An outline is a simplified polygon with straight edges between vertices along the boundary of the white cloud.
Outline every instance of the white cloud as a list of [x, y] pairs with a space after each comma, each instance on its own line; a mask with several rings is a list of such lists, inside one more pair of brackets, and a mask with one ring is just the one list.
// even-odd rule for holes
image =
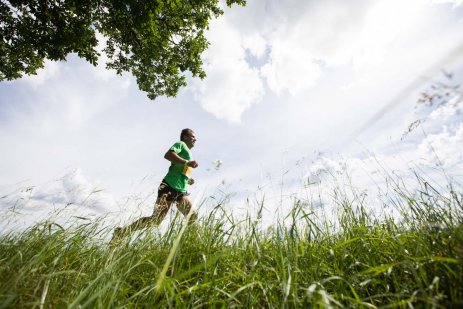
[[266, 78], [269, 88], [278, 95], [282, 95], [285, 90], [294, 96], [314, 85], [321, 75], [321, 70], [319, 65], [313, 62], [314, 60], [310, 52], [304, 49], [294, 46], [290, 49], [283, 43], [273, 45], [270, 57], [271, 58], [270, 62], [262, 67], [261, 74]]
[[[443, 125], [438, 133], [426, 135], [407, 144], [398, 141], [388, 149], [377, 150], [375, 154], [370, 152], [363, 155], [338, 158], [327, 156], [321, 156], [308, 166], [306, 174], [302, 178], [302, 184], [308, 184], [308, 190], [316, 190], [322, 205], [328, 205], [333, 204], [333, 192], [343, 194], [357, 202], [362, 202], [364, 206], [377, 212], [382, 213], [384, 205], [391, 205], [390, 199], [402, 199], [395, 190], [403, 190], [412, 196], [418, 187], [424, 185], [416, 177], [425, 179], [442, 194], [445, 194], [450, 181], [454, 185], [461, 185], [463, 169], [463, 154], [460, 149], [463, 144], [463, 123], [461, 121], [450, 126]], [[386, 211], [398, 211], [389, 208]]]
[[[202, 83], [195, 83], [195, 97], [205, 109], [220, 118], [237, 122], [244, 111], [248, 109], [263, 96], [259, 79], [265, 80], [270, 90], [279, 96], [288, 93], [294, 97], [302, 96], [304, 92], [321, 83], [323, 77], [350, 70], [353, 75], [347, 82], [352, 85], [360, 83], [365, 92], [364, 81], [383, 80], [389, 84], [402, 83], [413, 74], [421, 73], [424, 61], [429, 61], [426, 55], [435, 51], [428, 48], [432, 39], [423, 35], [430, 23], [437, 21], [438, 17], [430, 15], [433, 9], [427, 1], [417, 0], [405, 1], [357, 1], [353, 2], [327, 1], [320, 3], [287, 0], [250, 3], [244, 8], [227, 10], [225, 15], [212, 23], [208, 35], [211, 45], [206, 54], [206, 71], [209, 75], [207, 80]], [[245, 48], [258, 59], [262, 60], [265, 53], [269, 49], [268, 62], [260, 65], [259, 75], [245, 62]], [[249, 97], [244, 99], [234, 95], [238, 87]], [[391, 75], [397, 75], [396, 69], [401, 69], [400, 81]], [[414, 41], [419, 37], [426, 38], [426, 41]], [[432, 42], [443, 46], [442, 42]]]
[[[40, 221], [55, 218], [57, 222], [64, 224], [73, 222], [73, 218], [78, 217], [86, 218], [89, 220], [97, 217], [106, 215], [117, 210], [117, 205], [112, 195], [102, 189], [99, 181], [89, 181], [82, 173], [81, 169], [76, 169], [69, 172], [60, 179], [38, 186], [28, 186], [16, 188], [12, 186], [1, 188], [3, 197], [0, 201], [1, 211], [0, 216], [4, 218], [8, 218], [9, 222], [3, 222], [3, 228], [7, 225], [11, 228], [26, 228], [31, 225]], [[8, 189], [14, 192], [7, 192]]]
[[44, 67], [41, 69], [37, 70], [37, 74], [35, 75], [27, 75], [23, 76], [22, 80], [30, 84], [34, 87], [36, 87], [43, 84], [54, 77], [59, 73], [61, 66], [61, 62], [53, 61], [46, 59], [44, 62]]
[[457, 114], [461, 113], [461, 106], [463, 102], [461, 95], [455, 95], [447, 102], [436, 109], [432, 111], [432, 112], [429, 116], [430, 119], [434, 120], [438, 119], [442, 119], [444, 120], [448, 118]]
[[242, 114], [246, 110], [253, 104], [259, 103], [263, 95], [263, 86], [258, 73], [258, 70], [249, 66], [245, 59], [245, 49], [243, 48], [242, 37], [228, 24], [226, 19], [222, 18], [211, 25], [211, 30], [208, 34], [208, 38], [211, 42], [211, 46], [204, 55], [205, 69], [207, 73], [207, 77], [202, 81], [198, 80], [194, 80], [192, 90], [195, 98], [205, 110], [213, 114], [220, 119], [224, 119], [231, 122], [239, 122]]
[[[84, 60], [79, 59], [74, 55], [68, 60], [75, 65], [69, 65], [69, 62], [54, 63], [57, 67], [53, 75], [47, 75], [46, 84], [36, 85], [34, 94], [39, 97], [26, 112], [17, 116], [21, 119], [28, 118], [26, 127], [30, 126], [31, 122], [36, 122], [35, 124], [43, 127], [45, 133], [60, 126], [73, 129], [80, 128], [93, 117], [104, 112], [121, 100], [128, 94], [128, 86], [130, 82], [128, 78], [122, 77], [116, 75], [110, 80], [103, 78], [99, 75], [106, 69], [100, 68], [94, 69], [91, 65]], [[81, 76], [86, 76], [83, 80]], [[28, 115], [27, 112], [32, 113]]]
[[[296, 47], [302, 48], [311, 53], [314, 59], [322, 60], [326, 66], [341, 66], [350, 63], [359, 43], [358, 38], [359, 34], [365, 25], [365, 16], [371, 3], [363, 1], [357, 1], [352, 3], [333, 1], [327, 1], [322, 4], [313, 5], [303, 8], [299, 12], [300, 16], [294, 20], [288, 20], [286, 26], [286, 30], [279, 33], [277, 32], [272, 40], [276, 44], [284, 43], [281, 48], [287, 48], [289, 51]], [[280, 38], [291, 38], [290, 42], [284, 42]]]
[[[211, 25], [211, 29], [228, 40], [211, 40], [211, 54], [216, 55], [220, 45], [237, 46], [241, 44], [257, 57], [261, 57], [268, 47], [271, 51], [268, 63], [262, 66], [260, 74], [266, 81], [271, 91], [280, 96], [286, 91], [293, 96], [298, 95], [314, 86], [324, 74], [325, 68], [335, 68], [352, 63], [354, 68], [365, 70], [375, 68], [383, 62], [388, 47], [405, 29], [409, 29], [423, 11], [419, 1], [411, 1], [404, 3], [397, 1], [381, 1], [377, 2], [359, 1], [352, 3], [345, 3], [337, 1], [328, 1], [315, 5], [309, 2], [287, 1], [273, 1], [265, 5], [250, 5], [249, 10], [239, 11], [239, 17], [231, 18], [233, 25], [239, 32], [231, 33], [216, 23]], [[240, 35], [244, 36], [242, 42], [235, 38]], [[250, 22], [257, 19], [260, 23]], [[220, 79], [216, 82], [220, 88]], [[234, 14], [232, 10], [227, 13]]]
[[408, 33], [413, 33], [413, 27], [425, 18], [425, 5], [420, 1], [392, 1], [381, 1], [375, 2], [367, 12], [364, 18], [364, 22], [360, 31], [353, 41], [352, 56], [355, 69], [367, 69], [376, 67], [382, 63], [387, 55], [389, 50], [395, 41], [401, 38], [407, 38]]
[[[415, 129], [407, 139], [391, 141], [389, 146], [382, 146], [363, 154], [346, 156], [339, 158], [332, 156], [321, 156], [308, 166], [306, 173], [301, 179], [304, 184], [309, 183], [310, 190], [315, 189], [320, 196], [321, 204], [326, 205], [333, 203], [333, 192], [337, 191], [354, 200], [360, 199], [365, 206], [381, 213], [384, 205], [390, 205], [390, 198], [396, 199], [395, 189], [404, 190], [412, 196], [418, 187], [423, 185], [417, 178], [423, 178], [438, 189], [441, 194], [446, 194], [449, 183], [457, 186], [462, 184], [463, 166], [463, 154], [460, 149], [463, 144], [463, 123], [459, 117], [455, 116], [459, 109], [461, 95], [457, 93], [436, 107], [422, 106], [415, 111], [421, 120], [420, 129]], [[387, 211], [398, 211], [390, 208]]]
[[424, 139], [418, 147], [418, 154], [419, 154], [428, 161], [448, 169], [463, 164], [463, 152], [461, 151], [463, 143], [463, 122], [461, 122], [454, 128], [450, 128], [446, 126], [443, 127], [443, 131], [437, 134], [430, 134]]
[[243, 38], [243, 46], [244, 48], [249, 50], [254, 57], [261, 58], [264, 54], [265, 52], [267, 47], [265, 39], [259, 34], [257, 33], [253, 33], [249, 35], [245, 35]]
[[453, 8], [456, 8], [462, 5], [463, 4], [463, 0], [431, 0], [432, 3], [441, 4], [453, 4]]
[[262, 76], [266, 78], [269, 88], [275, 93], [280, 95], [285, 91], [294, 96], [299, 94], [315, 85], [323, 74], [324, 67], [337, 66], [348, 63], [353, 57], [355, 37], [361, 25], [361, 14], [364, 4], [351, 4], [328, 1], [316, 5], [300, 2], [294, 2], [289, 5], [283, 2], [275, 3], [267, 17], [276, 26], [270, 31], [264, 28], [262, 36], [267, 39], [267, 44], [271, 50], [269, 63], [262, 67]]

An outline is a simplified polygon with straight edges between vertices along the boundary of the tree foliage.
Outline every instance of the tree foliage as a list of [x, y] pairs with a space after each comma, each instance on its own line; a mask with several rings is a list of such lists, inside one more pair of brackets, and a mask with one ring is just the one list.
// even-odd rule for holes
[[[195, 77], [205, 78], [205, 73], [202, 67], [201, 54], [209, 46], [204, 34], [211, 19], [220, 16], [223, 12], [219, 5], [219, 0], [8, 0], [0, 0], [0, 81], [17, 79], [26, 74], [36, 74], [37, 70], [43, 67], [45, 59], [57, 61], [64, 60], [69, 53], [74, 53], [96, 66], [99, 57], [97, 33], [101, 33], [107, 39], [104, 51], [108, 57], [107, 68], [114, 69], [119, 74], [130, 72], [135, 76], [140, 89], [147, 92], [149, 99], [155, 99], [158, 95], [175, 96], [181, 86], [185, 86], [185, 72], [189, 71]], [[228, 6], [234, 4], [245, 5], [247, 0], [225, 0]]]

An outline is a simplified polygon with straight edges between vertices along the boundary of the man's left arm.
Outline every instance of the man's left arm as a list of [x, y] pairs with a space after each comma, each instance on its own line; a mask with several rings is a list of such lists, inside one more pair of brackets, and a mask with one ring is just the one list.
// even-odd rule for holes
[[198, 168], [198, 164], [195, 160], [189, 161], [180, 157], [178, 154], [171, 150], [170, 150], [168, 151], [167, 151], [164, 157], [167, 160], [173, 163], [182, 164], [187, 164], [187, 166], [194, 168]]

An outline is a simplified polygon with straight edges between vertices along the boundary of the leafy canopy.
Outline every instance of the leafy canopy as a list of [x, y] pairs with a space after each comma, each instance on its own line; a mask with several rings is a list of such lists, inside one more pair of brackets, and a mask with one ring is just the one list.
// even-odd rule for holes
[[[125, 71], [130, 72], [135, 76], [140, 89], [146, 92], [150, 99], [155, 99], [158, 95], [175, 96], [181, 86], [185, 86], [185, 72], [190, 71], [194, 77], [204, 78], [206, 74], [202, 68], [201, 54], [205, 51], [209, 44], [204, 35], [210, 20], [223, 14], [223, 10], [219, 7], [219, 0], [8, 0], [0, 0], [0, 81], [17, 79], [26, 74], [31, 75], [44, 66], [44, 60], [64, 60], [69, 53], [74, 53], [96, 66], [100, 54], [96, 50], [98, 43], [96, 36], [98, 31], [107, 39], [104, 51], [108, 57], [107, 68], [114, 69], [119, 74]], [[245, 5], [247, 0], [225, 0], [228, 6], [234, 4]]]

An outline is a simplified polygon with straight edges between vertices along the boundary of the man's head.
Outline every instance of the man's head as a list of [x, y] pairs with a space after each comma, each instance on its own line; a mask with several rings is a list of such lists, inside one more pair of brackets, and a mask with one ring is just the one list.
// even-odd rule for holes
[[193, 148], [196, 141], [196, 139], [194, 131], [190, 129], [186, 128], [181, 131], [180, 140], [186, 143], [187, 145], [190, 149]]

